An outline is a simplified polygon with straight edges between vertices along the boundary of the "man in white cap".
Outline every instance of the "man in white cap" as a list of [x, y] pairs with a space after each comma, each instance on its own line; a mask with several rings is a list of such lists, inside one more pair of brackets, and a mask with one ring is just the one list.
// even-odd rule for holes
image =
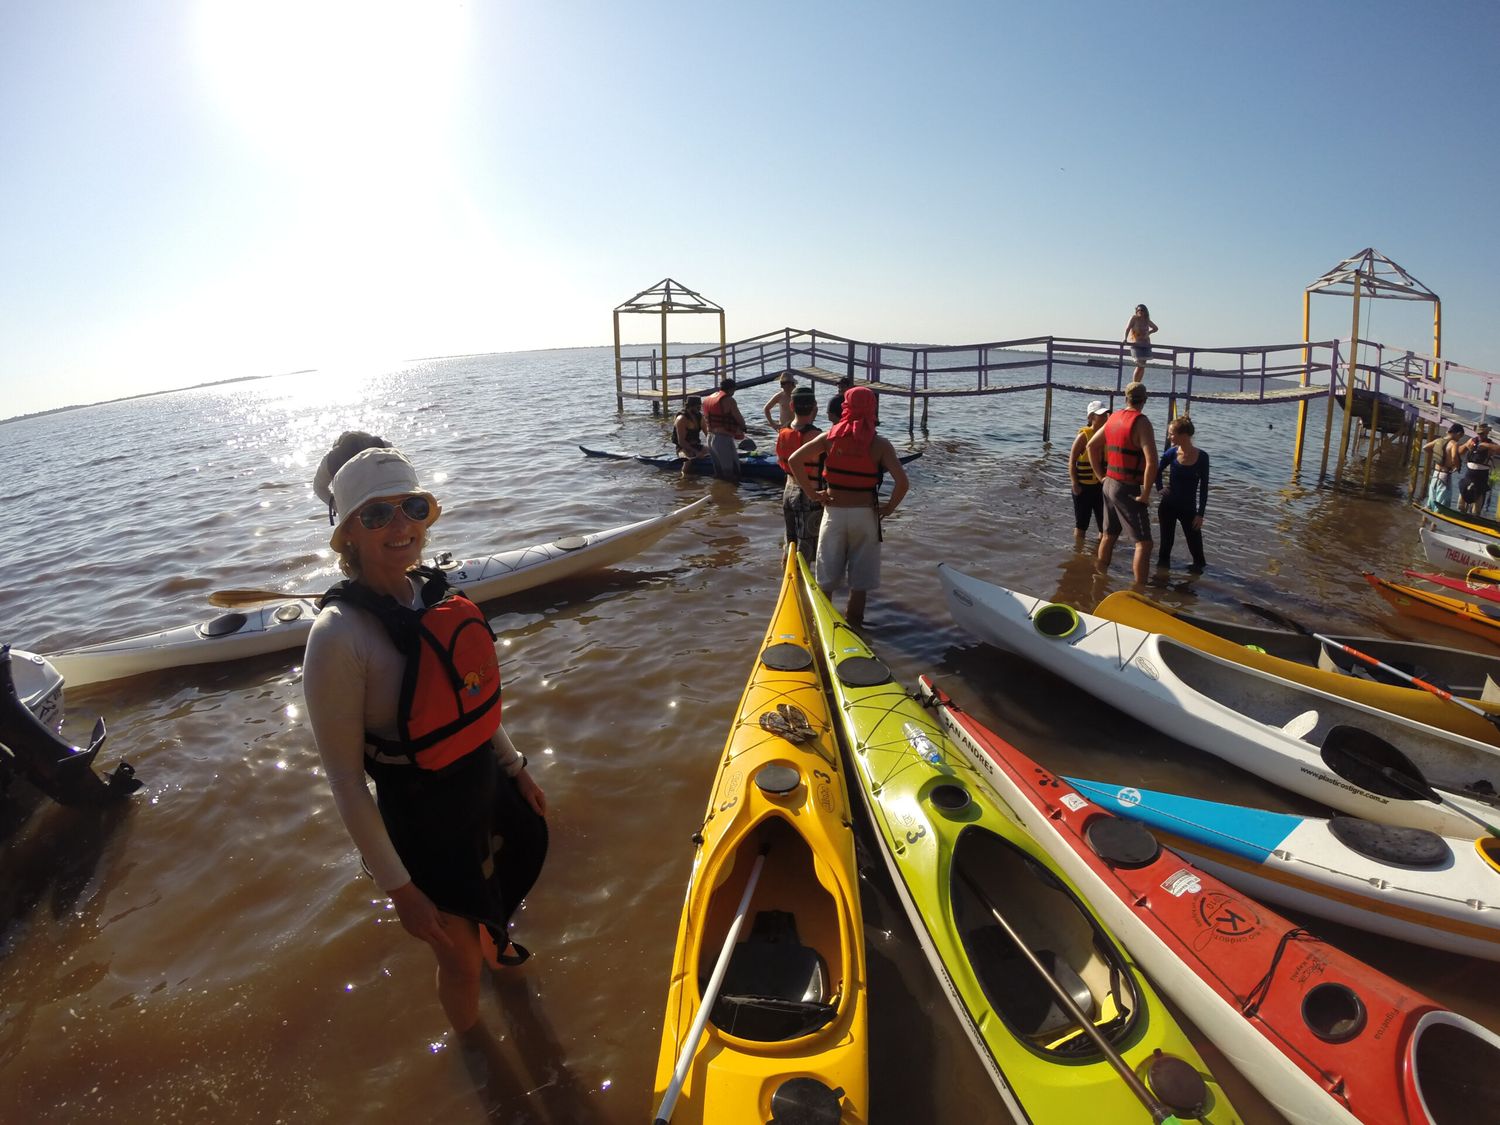
[[1102, 533], [1104, 528], [1103, 484], [1095, 474], [1087, 454], [1087, 444], [1109, 416], [1111, 409], [1101, 400], [1092, 400], [1087, 407], [1087, 422], [1076, 435], [1069, 454], [1069, 473], [1075, 520], [1075, 544], [1082, 545], [1092, 516], [1097, 529]]

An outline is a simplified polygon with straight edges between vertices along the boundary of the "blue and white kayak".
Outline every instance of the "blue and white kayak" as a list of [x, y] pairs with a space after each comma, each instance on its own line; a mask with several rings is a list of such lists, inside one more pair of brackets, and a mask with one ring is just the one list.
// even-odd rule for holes
[[1487, 836], [1476, 841], [1441, 836], [1425, 830], [1384, 826], [1350, 817], [1321, 818], [1262, 810], [1110, 783], [1066, 778], [1081, 793], [1114, 814], [1146, 824], [1162, 844], [1252, 897], [1359, 928], [1425, 946], [1500, 961], [1500, 841]]

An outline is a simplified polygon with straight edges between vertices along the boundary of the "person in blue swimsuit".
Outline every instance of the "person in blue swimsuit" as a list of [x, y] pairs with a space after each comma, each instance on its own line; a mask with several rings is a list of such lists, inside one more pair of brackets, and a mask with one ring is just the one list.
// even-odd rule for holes
[[1192, 560], [1190, 571], [1200, 574], [1206, 565], [1201, 533], [1209, 490], [1209, 455], [1194, 444], [1194, 423], [1186, 413], [1168, 423], [1167, 433], [1169, 445], [1162, 459], [1157, 481], [1161, 494], [1158, 516], [1160, 529], [1158, 568], [1169, 568], [1176, 528], [1180, 523]]
[[1134, 364], [1133, 381], [1143, 382], [1147, 363], [1153, 354], [1151, 335], [1160, 329], [1151, 319], [1148, 309], [1144, 304], [1136, 305], [1134, 312], [1127, 325], [1124, 342], [1130, 347]]

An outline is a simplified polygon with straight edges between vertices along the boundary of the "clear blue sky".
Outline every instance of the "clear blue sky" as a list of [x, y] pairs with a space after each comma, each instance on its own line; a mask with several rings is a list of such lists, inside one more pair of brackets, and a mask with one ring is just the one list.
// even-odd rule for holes
[[[991, 3], [708, 0], [696, 5], [584, 0], [129, 2], [0, 0], [0, 416], [241, 375], [390, 363], [422, 355], [607, 343], [613, 306], [668, 275], [727, 307], [731, 339], [791, 325], [868, 339], [955, 343], [1048, 334], [1118, 338], [1135, 302], [1149, 303], [1164, 342], [1219, 346], [1300, 339], [1301, 288], [1346, 256], [1374, 245], [1444, 297], [1444, 353], [1471, 366], [1500, 371], [1500, 67], [1500, 5], [1491, 2]], [[1430, 345], [1430, 308], [1382, 301], [1372, 312], [1370, 336], [1425, 352]], [[1315, 298], [1314, 336], [1348, 334], [1348, 300]], [[676, 319], [674, 338], [707, 338], [708, 320]], [[635, 340], [655, 335], [651, 318], [627, 318]]]

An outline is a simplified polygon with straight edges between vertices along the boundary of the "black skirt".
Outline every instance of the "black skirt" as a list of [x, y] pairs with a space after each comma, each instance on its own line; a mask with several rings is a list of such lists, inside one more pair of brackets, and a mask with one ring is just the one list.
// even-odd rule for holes
[[439, 771], [366, 761], [366, 769], [375, 780], [378, 806], [392, 843], [416, 886], [441, 910], [488, 927], [499, 950], [506, 948], [509, 920], [537, 880], [549, 846], [546, 821], [522, 798], [515, 780], [503, 773], [488, 742]]

